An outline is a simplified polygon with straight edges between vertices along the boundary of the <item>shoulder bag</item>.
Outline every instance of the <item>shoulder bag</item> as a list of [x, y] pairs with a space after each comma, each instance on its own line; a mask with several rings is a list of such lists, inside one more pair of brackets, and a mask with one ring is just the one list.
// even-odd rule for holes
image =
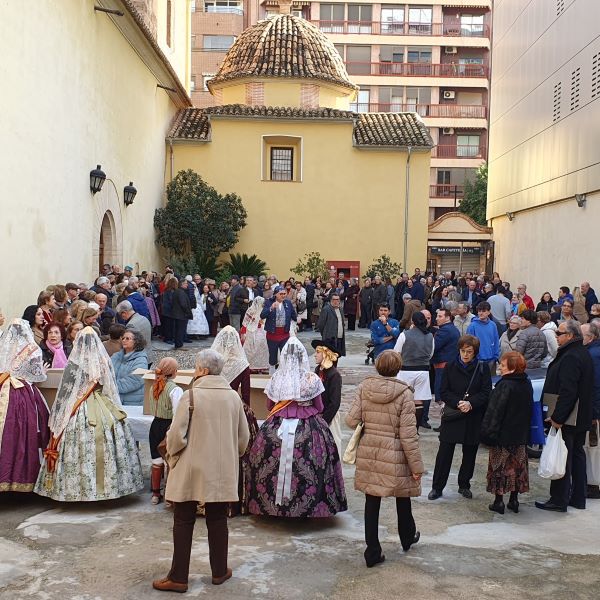
[[[458, 409], [445, 404], [443, 408], [441, 418], [442, 422], [448, 422], [457, 420], [468, 415], [468, 413], [464, 413]], [[462, 399], [464, 401], [468, 401], [469, 393], [471, 388], [477, 372], [482, 370], [483, 362], [478, 362], [471, 377], [470, 381]]]
[[361, 420], [355, 429], [350, 439], [343, 456], [343, 462], [347, 464], [355, 464], [356, 460], [356, 454], [358, 445], [363, 434], [364, 428], [364, 422]]

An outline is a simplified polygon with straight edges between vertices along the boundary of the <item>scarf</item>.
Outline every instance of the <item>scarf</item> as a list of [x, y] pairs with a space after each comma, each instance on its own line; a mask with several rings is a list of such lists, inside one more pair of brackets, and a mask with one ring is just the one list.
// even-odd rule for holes
[[55, 369], [61, 369], [65, 367], [67, 363], [67, 359], [62, 341], [56, 346], [54, 346], [48, 341], [46, 341], [46, 345], [53, 354], [53, 358], [51, 367]]
[[511, 330], [509, 327], [506, 332], [508, 340], [510, 340], [518, 333], [519, 329]]
[[178, 368], [178, 363], [174, 358], [166, 357], [161, 359], [155, 371], [155, 381], [152, 388], [154, 401], [159, 401], [158, 400], [166, 385], [168, 379], [173, 377], [177, 374]]

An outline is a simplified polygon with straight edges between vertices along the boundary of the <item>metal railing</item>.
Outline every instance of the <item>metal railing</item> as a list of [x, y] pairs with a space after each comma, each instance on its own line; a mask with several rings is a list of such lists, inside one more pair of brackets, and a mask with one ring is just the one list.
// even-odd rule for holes
[[486, 146], [481, 144], [479, 145], [439, 145], [434, 147], [431, 154], [432, 158], [457, 158], [474, 159], [485, 158], [486, 152]]
[[480, 105], [431, 104], [399, 103], [363, 103], [357, 102], [351, 104], [351, 110], [362, 113], [371, 112], [417, 112], [421, 117], [438, 118], [478, 118], [485, 119], [487, 116], [487, 107]]
[[359, 62], [349, 61], [345, 63], [349, 75], [399, 76], [426, 77], [448, 77], [471, 78], [488, 78], [488, 66], [483, 64], [464, 64], [448, 63], [444, 64], [422, 63], [386, 62], [388, 61], [374, 62]]
[[460, 186], [452, 184], [434, 184], [430, 186], [429, 198], [448, 198], [452, 199], [459, 198], [463, 198], [464, 194], [464, 189]]
[[342, 34], [402, 35], [415, 36], [471, 37], [490, 37], [489, 25], [469, 25], [458, 22], [432, 23], [419, 23], [384, 21], [380, 22], [358, 21], [314, 20], [310, 22], [325, 33]]

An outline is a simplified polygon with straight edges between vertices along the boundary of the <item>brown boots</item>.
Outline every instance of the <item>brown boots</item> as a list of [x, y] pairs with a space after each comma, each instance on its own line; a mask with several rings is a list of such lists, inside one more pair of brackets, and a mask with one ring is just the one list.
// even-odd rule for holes
[[162, 499], [161, 490], [161, 483], [164, 471], [164, 465], [157, 465], [153, 464], [151, 470], [151, 484], [150, 484], [152, 495], [151, 501], [154, 506], [160, 503]]

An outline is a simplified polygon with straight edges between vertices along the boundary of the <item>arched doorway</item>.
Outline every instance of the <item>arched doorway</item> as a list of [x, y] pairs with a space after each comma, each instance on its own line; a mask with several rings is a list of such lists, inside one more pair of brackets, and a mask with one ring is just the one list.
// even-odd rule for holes
[[98, 262], [98, 273], [102, 272], [102, 267], [105, 263], [114, 264], [117, 257], [117, 246], [114, 219], [111, 211], [106, 211], [103, 217], [100, 230]]

